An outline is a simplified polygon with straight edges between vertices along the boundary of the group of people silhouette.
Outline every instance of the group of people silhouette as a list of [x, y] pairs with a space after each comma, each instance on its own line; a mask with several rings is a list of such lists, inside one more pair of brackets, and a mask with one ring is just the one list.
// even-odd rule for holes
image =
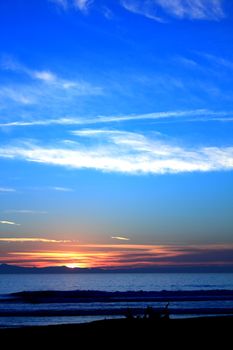
[[[137, 318], [140, 318], [152, 320], [169, 319], [169, 310], [168, 308], [169, 304], [168, 302], [163, 310], [157, 310], [150, 306], [147, 306], [147, 309], [146, 307], [143, 317], [137, 316]], [[128, 308], [125, 315], [127, 319], [134, 319], [135, 317], [132, 309]]]

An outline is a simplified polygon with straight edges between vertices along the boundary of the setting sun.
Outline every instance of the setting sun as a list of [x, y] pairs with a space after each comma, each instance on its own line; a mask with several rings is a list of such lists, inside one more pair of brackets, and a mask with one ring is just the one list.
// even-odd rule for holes
[[74, 268], [78, 268], [81, 266], [79, 264], [75, 263], [69, 263], [65, 265], [67, 267], [72, 269]]

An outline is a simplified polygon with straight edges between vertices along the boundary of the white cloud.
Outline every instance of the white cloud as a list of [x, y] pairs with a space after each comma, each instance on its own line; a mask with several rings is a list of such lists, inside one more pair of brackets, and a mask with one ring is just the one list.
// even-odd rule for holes
[[0, 220], [0, 224], [12, 225], [19, 226], [21, 225], [19, 224], [18, 224], [12, 221], [2, 220]]
[[210, 19], [214, 20], [221, 19], [224, 15], [222, 5], [222, 0], [156, 0], [159, 6], [161, 6], [165, 11], [174, 16], [181, 19], [185, 18], [196, 19]]
[[129, 241], [130, 239], [125, 237], [117, 236], [113, 236], [110, 238], [118, 240]]
[[36, 71], [32, 72], [33, 77], [34, 77], [40, 80], [47, 82], [55, 82], [57, 79], [56, 75], [48, 71]]
[[98, 92], [96, 91], [100, 92], [100, 88], [95, 87], [88, 83], [89, 82], [81, 81], [73, 81], [60, 78], [54, 73], [50, 71], [30, 71], [30, 75], [34, 78], [42, 82], [49, 84], [58, 89], [70, 90], [74, 90], [79, 91], [79, 95], [91, 94]]
[[[97, 137], [106, 136], [111, 137], [114, 135], [122, 135], [122, 131], [117, 130], [101, 129], [83, 129], [81, 130], [76, 130], [71, 132], [73, 135], [87, 137]], [[128, 132], [123, 131], [124, 135], [126, 135], [126, 133], [129, 135], [132, 133]]]
[[174, 56], [174, 62], [176, 63], [183, 64], [181, 65], [187, 68], [198, 69], [200, 69], [200, 67], [198, 63], [193, 59], [188, 58], [184, 56], [180, 56], [178, 54], [175, 58]]
[[51, 187], [51, 189], [56, 191], [63, 192], [71, 192], [74, 190], [72, 188], [62, 187], [54, 186], [56, 187]]
[[68, 3], [68, 1], [66, 0], [48, 0], [51, 2], [59, 6], [60, 7], [64, 8], [62, 9], [67, 9]]
[[178, 145], [171, 141], [162, 139], [156, 135], [152, 139], [142, 134], [115, 130], [111, 132], [105, 131], [98, 135], [102, 137], [96, 139], [98, 132], [90, 130], [89, 134], [81, 135], [79, 131], [73, 132], [78, 135], [89, 137], [88, 142], [82, 142], [75, 144], [70, 144], [68, 148], [64, 147], [64, 143], [60, 143], [56, 145], [39, 145], [28, 142], [17, 146], [9, 145], [0, 149], [0, 157], [12, 159], [22, 159], [26, 161], [78, 169], [95, 169], [101, 171], [126, 173], [127, 174], [160, 174], [169, 173], [192, 172], [199, 171], [203, 172], [212, 171], [233, 170], [233, 147], [201, 147], [195, 146], [191, 148]]
[[45, 211], [30, 210], [26, 209], [17, 210], [11, 209], [13, 210], [5, 210], [4, 213], [9, 213], [24, 214], [47, 214], [47, 212]]
[[[153, 20], [160, 22], [166, 22], [167, 16], [179, 19], [202, 20], [219, 20], [225, 17], [225, 14], [223, 8], [223, 0], [118, 0], [121, 6], [130, 12], [141, 15]], [[94, 0], [50, 0], [63, 9], [76, 9], [84, 13], [86, 13], [92, 5], [99, 6], [98, 1]], [[108, 6], [108, 16], [111, 12], [111, 7], [109, 10], [109, 3], [107, 0], [105, 6]]]
[[91, 0], [74, 0], [74, 3], [77, 8], [81, 11], [85, 11], [84, 12], [88, 10], [89, 7], [93, 1]]
[[121, 5], [128, 11], [136, 14], [143, 15], [143, 16], [156, 21], [160, 22], [164, 22], [164, 19], [158, 15], [156, 9], [154, 9], [154, 5], [153, 1], [149, 0], [149, 1], [142, 0], [144, 1], [136, 0], [121, 0]]
[[9, 193], [16, 192], [16, 190], [12, 188], [0, 187], [0, 192], [4, 192]]
[[[83, 81], [70, 81], [61, 79], [53, 81], [38, 80], [28, 84], [16, 84], [12, 83], [7, 86], [0, 86], [0, 101], [2, 106], [6, 109], [11, 108], [13, 104], [25, 106], [35, 105], [39, 106], [41, 111], [47, 110], [51, 107], [59, 109], [63, 109], [64, 105], [69, 106], [76, 101], [78, 97], [93, 96], [100, 96], [104, 95], [104, 90], [101, 86], [93, 85], [90, 83]], [[52, 124], [48, 119], [48, 123], [45, 121], [38, 121], [38, 125]]]
[[0, 86], [0, 98], [10, 99], [10, 100], [23, 105], [30, 105], [34, 103], [35, 102], [35, 98], [29, 90], [29, 92], [25, 91], [24, 86], [21, 90], [19, 87], [15, 86], [12, 87], [8, 86]]
[[67, 240], [57, 240], [53, 239], [37, 238], [14, 238], [8, 237], [10, 238], [0, 238], [0, 242], [15, 243], [21, 242], [22, 243], [27, 242], [31, 242], [48, 243], [68, 243], [73, 241]]
[[[39, 70], [30, 68], [18, 62], [11, 57], [3, 57], [1, 60], [1, 68], [5, 70], [9, 70], [18, 74], [22, 74], [31, 80], [23, 83], [9, 84], [5, 86], [0, 86], [0, 97], [14, 101], [25, 105], [34, 104], [42, 99], [46, 101], [48, 100], [57, 102], [68, 98], [69, 100], [78, 96], [95, 95], [103, 95], [103, 88], [92, 84], [81, 79], [73, 80], [62, 78], [50, 70]], [[65, 91], [69, 91], [69, 94], [64, 94]], [[44, 84], [46, 84], [46, 89], [44, 89]]]
[[216, 70], [216, 66], [220, 66], [222, 70], [222, 68], [229, 69], [231, 72], [233, 69], [233, 61], [222, 57], [221, 56], [217, 56], [209, 53], [203, 52], [197, 52], [195, 53], [203, 59], [204, 58], [207, 62], [208, 65], [213, 65]]
[[223, 0], [121, 0], [122, 6], [127, 10], [131, 12], [139, 14], [151, 19], [158, 21], [163, 21], [167, 16], [171, 16], [180, 19], [203, 20], [220, 20], [225, 16], [223, 8]]
[[[212, 120], [219, 121], [233, 121], [232, 116], [233, 112], [219, 111], [214, 111], [203, 109], [198, 109], [194, 110], [190, 110], [161, 112], [157, 112], [145, 114], [141, 114], [135, 115], [136, 114], [113, 116], [100, 116], [89, 118], [82, 118], [66, 117], [54, 119], [47, 119], [25, 120], [12, 121], [4, 123], [0, 123], [0, 127], [15, 127], [38, 126], [61, 125], [83, 125], [115, 123], [120, 122], [147, 120], [178, 119], [183, 119], [188, 122], [203, 121], [208, 121]], [[84, 133], [88, 131], [78, 131], [81, 133]], [[103, 133], [102, 130], [97, 133]], [[88, 132], [94, 132], [89, 130]]]
[[86, 13], [94, 0], [49, 0], [49, 1], [54, 3], [58, 6], [65, 10], [70, 9], [76, 9], [82, 12]]

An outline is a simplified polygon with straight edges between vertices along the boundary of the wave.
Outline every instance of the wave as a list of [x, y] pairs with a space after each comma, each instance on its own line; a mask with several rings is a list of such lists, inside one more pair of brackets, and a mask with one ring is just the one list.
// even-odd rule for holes
[[[124, 316], [128, 314], [129, 308], [107, 308], [103, 309], [98, 308], [94, 309], [73, 309], [75, 310], [59, 309], [60, 310], [55, 309], [25, 310], [0, 310], [0, 317], [44, 317], [81, 316]], [[233, 308], [216, 308], [170, 308], [169, 313], [173, 315], [233, 315]], [[133, 315], [141, 315], [145, 314], [146, 308], [132, 308], [130, 310]], [[153, 310], [158, 313], [163, 313], [165, 308], [154, 308]]]
[[52, 303], [88, 303], [99, 302], [108, 303], [131, 302], [166, 302], [199, 301], [233, 301], [233, 290], [219, 290], [214, 290], [172, 291], [162, 290], [164, 291], [127, 291], [123, 292], [119, 291], [114, 292], [90, 290], [59, 291], [54, 290], [42, 291], [25, 291], [2, 295], [0, 297], [0, 303], [31, 303], [35, 304]]
[[134, 316], [143, 316], [148, 307], [152, 307], [154, 311], [162, 314], [165, 310], [169, 310], [170, 315], [177, 317], [191, 315], [233, 315], [233, 290], [217, 290], [170, 291], [166, 290], [158, 291], [117, 291], [113, 292], [93, 290], [58, 291], [54, 290], [40, 291], [25, 291], [14, 293], [0, 295], [0, 317], [6, 320], [12, 318], [19, 317], [23, 317], [27, 318], [34, 317], [44, 318], [63, 317], [110, 316], [122, 317], [127, 314], [129, 309]]

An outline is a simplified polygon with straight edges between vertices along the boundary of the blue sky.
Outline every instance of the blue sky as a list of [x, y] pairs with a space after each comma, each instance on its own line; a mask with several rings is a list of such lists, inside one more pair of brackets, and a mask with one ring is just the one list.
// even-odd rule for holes
[[[17, 239], [27, 238], [77, 242], [89, 245], [129, 244], [134, 245], [203, 246], [218, 245], [228, 250], [232, 247], [233, 167], [233, 3], [227, 0], [107, 0], [42, 0], [38, 1], [4, 0], [0, 4], [0, 232], [2, 261], [11, 261], [9, 255], [16, 251], [26, 251], [31, 243], [24, 240], [20, 245]], [[30, 249], [34, 251], [39, 249], [34, 241]], [[14, 242], [6, 242], [10, 237]]]

